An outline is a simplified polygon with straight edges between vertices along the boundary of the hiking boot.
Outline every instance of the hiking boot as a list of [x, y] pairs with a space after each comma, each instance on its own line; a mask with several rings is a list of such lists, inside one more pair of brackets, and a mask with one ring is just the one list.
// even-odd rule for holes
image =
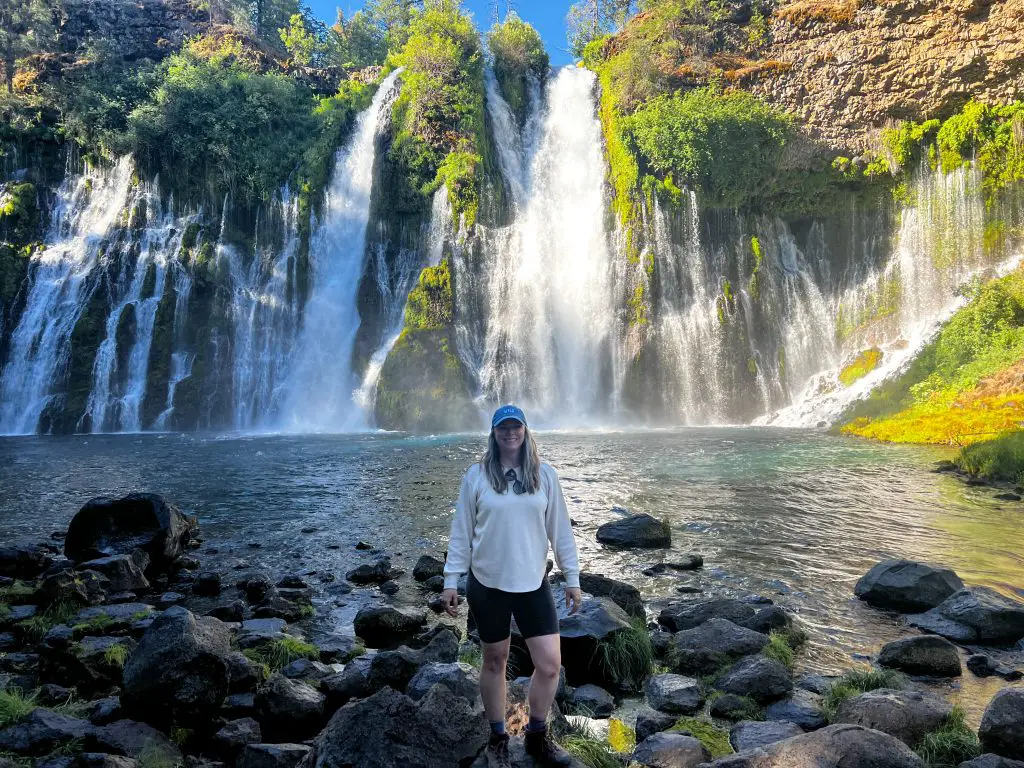
[[492, 734], [489, 739], [485, 753], [487, 762], [487, 768], [511, 768], [508, 746], [509, 738], [508, 734]]
[[553, 742], [547, 729], [532, 731], [528, 730], [524, 733], [525, 751], [535, 760], [536, 764], [545, 768], [556, 768], [560, 766], [572, 766], [572, 758], [570, 754]]

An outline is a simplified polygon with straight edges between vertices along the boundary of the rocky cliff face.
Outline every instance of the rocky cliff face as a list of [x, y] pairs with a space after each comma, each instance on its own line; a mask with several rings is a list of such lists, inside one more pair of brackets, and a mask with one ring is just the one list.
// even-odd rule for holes
[[87, 44], [90, 40], [101, 39], [108, 41], [113, 49], [129, 61], [143, 58], [160, 59], [178, 49], [188, 37], [198, 34], [208, 18], [207, 14], [198, 10], [190, 0], [64, 0], [64, 18], [60, 28], [61, 46], [65, 51], [73, 52]]
[[987, 103], [1003, 103], [1024, 97], [1024, 0], [799, 0], [779, 6], [771, 21], [772, 42], [764, 57], [783, 63], [783, 68], [764, 70], [750, 86], [754, 92], [800, 117], [814, 133], [836, 150], [864, 149], [870, 146], [873, 134], [893, 121], [946, 117], [972, 98]]

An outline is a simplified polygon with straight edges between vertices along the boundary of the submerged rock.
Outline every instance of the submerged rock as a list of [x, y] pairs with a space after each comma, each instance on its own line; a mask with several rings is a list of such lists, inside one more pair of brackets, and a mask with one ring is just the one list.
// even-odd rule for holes
[[646, 514], [637, 514], [626, 518], [605, 523], [598, 528], [597, 535], [597, 541], [612, 546], [624, 548], [658, 548], [671, 546], [671, 529], [666, 523]]
[[1024, 677], [1024, 673], [1020, 670], [1014, 669], [1006, 665], [996, 663], [988, 656], [984, 654], [972, 654], [967, 659], [966, 664], [969, 670], [974, 674], [980, 677], [998, 676], [1009, 681], [1013, 681], [1018, 680]]
[[658, 616], [658, 622], [672, 632], [677, 632], [697, 627], [713, 618], [726, 619], [739, 625], [755, 616], [758, 610], [748, 603], [730, 598], [691, 600], [673, 603], [664, 608]]
[[866, 602], [877, 607], [907, 612], [925, 611], [937, 606], [964, 586], [962, 581], [952, 570], [914, 561], [900, 559], [881, 561], [869, 570], [855, 585], [855, 595]]
[[953, 644], [941, 637], [925, 635], [901, 639], [888, 643], [882, 648], [877, 661], [880, 666], [896, 669], [914, 675], [945, 677], [961, 676], [962, 670], [958, 649]]
[[972, 587], [960, 590], [931, 610], [908, 618], [910, 624], [931, 633], [937, 634], [959, 643], [970, 643], [1010, 645], [1024, 638], [1024, 602], [1009, 598], [987, 587]]
[[841, 703], [835, 717], [835, 722], [860, 725], [887, 733], [910, 745], [917, 745], [926, 733], [939, 729], [952, 711], [952, 706], [941, 697], [930, 693], [889, 689], [876, 689], [851, 698]]
[[354, 621], [356, 635], [364, 641], [369, 648], [385, 648], [396, 644], [416, 634], [426, 623], [426, 616], [423, 611], [407, 608], [396, 608], [392, 606], [370, 606], [359, 610]]
[[793, 691], [791, 696], [771, 704], [765, 709], [765, 716], [767, 720], [778, 720], [791, 722], [796, 724], [806, 731], [816, 730], [825, 726], [826, 721], [822, 706], [822, 697], [810, 691], [798, 688]]
[[1024, 760], [1024, 690], [1006, 688], [996, 694], [984, 712], [979, 730], [979, 736], [982, 747], [985, 751], [1017, 760]]

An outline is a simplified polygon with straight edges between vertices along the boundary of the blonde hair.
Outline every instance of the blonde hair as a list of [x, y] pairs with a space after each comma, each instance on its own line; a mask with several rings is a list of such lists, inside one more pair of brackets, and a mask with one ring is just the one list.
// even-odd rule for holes
[[[540, 474], [541, 462], [537, 446], [528, 427], [524, 426], [524, 441], [520, 448], [519, 463], [522, 469], [523, 477], [522, 482], [526, 493], [535, 493], [540, 487]], [[488, 435], [488, 446], [480, 462], [494, 490], [499, 493], [504, 493], [507, 489], [508, 485], [500, 459], [500, 451], [493, 427]]]

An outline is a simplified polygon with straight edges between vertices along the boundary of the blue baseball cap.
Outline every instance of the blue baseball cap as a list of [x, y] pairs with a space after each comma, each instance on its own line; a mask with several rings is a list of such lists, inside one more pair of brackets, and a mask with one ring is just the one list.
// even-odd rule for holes
[[515, 420], [526, 426], [527, 422], [524, 412], [516, 406], [512, 405], [505, 405], [498, 408], [494, 413], [492, 420], [492, 429], [496, 427], [500, 423], [506, 420]]

